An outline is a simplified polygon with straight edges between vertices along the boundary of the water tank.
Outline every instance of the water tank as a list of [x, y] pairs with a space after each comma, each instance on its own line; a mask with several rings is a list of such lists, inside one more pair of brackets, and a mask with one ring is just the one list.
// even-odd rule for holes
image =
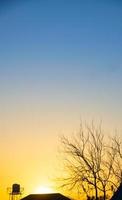
[[14, 193], [19, 194], [20, 192], [20, 185], [18, 184], [13, 184], [12, 187], [12, 193]]

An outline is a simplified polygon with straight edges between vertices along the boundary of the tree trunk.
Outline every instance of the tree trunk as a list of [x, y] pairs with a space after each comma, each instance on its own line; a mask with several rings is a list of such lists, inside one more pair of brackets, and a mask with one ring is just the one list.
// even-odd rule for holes
[[95, 185], [94, 183], [95, 189], [95, 200], [98, 200], [98, 191], [97, 187], [96, 178], [95, 179]]
[[104, 192], [103, 196], [103, 200], [106, 200], [106, 191], [104, 186], [104, 189], [103, 194]]
[[95, 199], [98, 200], [98, 192], [96, 187], [95, 190]]

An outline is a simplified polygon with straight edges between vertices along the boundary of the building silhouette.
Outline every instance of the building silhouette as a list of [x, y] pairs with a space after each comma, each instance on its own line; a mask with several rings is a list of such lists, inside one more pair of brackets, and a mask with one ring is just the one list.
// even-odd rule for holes
[[51, 193], [49, 194], [31, 194], [21, 199], [22, 200], [72, 200], [70, 199], [67, 197], [66, 197], [63, 195], [59, 193]]
[[121, 183], [117, 191], [116, 191], [111, 199], [112, 200], [122, 200], [122, 183]]

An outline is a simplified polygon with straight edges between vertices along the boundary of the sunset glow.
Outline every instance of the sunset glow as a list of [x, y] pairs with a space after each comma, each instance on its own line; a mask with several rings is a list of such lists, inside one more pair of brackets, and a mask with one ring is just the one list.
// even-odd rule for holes
[[53, 193], [54, 192], [53, 189], [47, 186], [39, 186], [35, 191], [34, 193], [37, 194], [44, 194]]

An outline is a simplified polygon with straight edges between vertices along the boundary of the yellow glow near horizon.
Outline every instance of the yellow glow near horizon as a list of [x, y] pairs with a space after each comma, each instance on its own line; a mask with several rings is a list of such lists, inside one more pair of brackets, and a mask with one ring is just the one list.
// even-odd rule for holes
[[44, 194], [53, 193], [54, 192], [52, 188], [48, 186], [38, 186], [40, 187], [36, 188], [34, 193], [37, 194]]

